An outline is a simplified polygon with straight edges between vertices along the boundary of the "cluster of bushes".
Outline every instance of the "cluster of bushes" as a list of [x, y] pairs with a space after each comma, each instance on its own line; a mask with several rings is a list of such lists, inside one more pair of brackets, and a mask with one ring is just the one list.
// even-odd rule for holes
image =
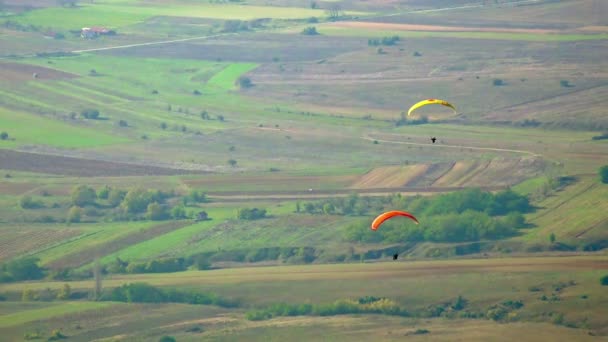
[[81, 113], [80, 113], [83, 118], [94, 120], [98, 120], [100, 118], [100, 114], [99, 110], [95, 109], [84, 109], [86, 110], [82, 110]]
[[0, 265], [0, 283], [3, 283], [16, 281], [35, 280], [43, 278], [45, 275], [45, 270], [38, 265], [39, 258], [25, 258], [13, 260]]
[[477, 241], [483, 239], [497, 239], [514, 235], [519, 227], [525, 226], [525, 220], [522, 214], [534, 210], [527, 197], [518, 194], [510, 190], [502, 191], [495, 194], [477, 189], [470, 189], [452, 193], [430, 197], [419, 196], [406, 198], [399, 195], [384, 197], [360, 197], [354, 194], [346, 198], [337, 198], [297, 204], [296, 210], [312, 214], [364, 215], [380, 212], [389, 208], [409, 211], [418, 217], [421, 225], [405, 225], [399, 220], [387, 221], [381, 230], [375, 232], [369, 231], [369, 217], [354, 223], [345, 230], [346, 241], [363, 242], [392, 242], [415, 241], [452, 242]]
[[157, 259], [146, 262], [132, 262], [124, 261], [117, 257], [116, 260], [105, 267], [105, 272], [114, 274], [121, 273], [166, 273], [184, 271], [192, 264], [184, 258], [167, 258]]
[[380, 39], [369, 39], [368, 42], [368, 46], [380, 46], [378, 45], [390, 46], [395, 45], [400, 39], [400, 37], [395, 35], [396, 36], [387, 36]]
[[193, 265], [199, 269], [207, 269], [210, 262], [255, 262], [279, 260], [286, 263], [292, 263], [296, 264], [305, 263], [312, 263], [319, 256], [321, 252], [311, 247], [268, 247], [266, 248], [240, 249], [234, 250], [207, 252], [195, 255], [188, 259], [187, 263]]
[[519, 308], [523, 307], [523, 302], [520, 300], [506, 300], [498, 304], [493, 305], [486, 310], [486, 318], [496, 321], [501, 321], [508, 317], [508, 314], [514, 310], [521, 309]]
[[348, 299], [338, 300], [330, 304], [288, 304], [284, 303], [274, 304], [264, 309], [250, 311], [246, 313], [246, 319], [254, 321], [265, 320], [282, 316], [297, 316], [302, 315], [325, 316], [329, 316], [351, 314], [379, 314], [403, 316], [409, 316], [409, 313], [395, 302], [387, 298], [367, 297], [356, 300]]
[[247, 220], [254, 220], [264, 218], [266, 217], [266, 211], [265, 209], [253, 208], [242, 208], [237, 211], [237, 217], [238, 219]]
[[606, 133], [602, 133], [601, 135], [595, 136], [592, 137], [592, 140], [603, 140], [608, 139], [608, 132], [604, 132]]
[[24, 301], [51, 301], [56, 299], [60, 300], [64, 300], [73, 299], [75, 294], [73, 294], [71, 288], [68, 284], [64, 284], [62, 288], [56, 291], [49, 288], [44, 289], [39, 291], [35, 291], [31, 289], [25, 289], [22, 291], [21, 300]]
[[[200, 190], [193, 189], [186, 195], [179, 197], [173, 191], [168, 192], [138, 188], [127, 190], [105, 186], [97, 191], [86, 185], [78, 185], [71, 191], [71, 203], [65, 221], [70, 222], [80, 222], [85, 215], [90, 218], [104, 216], [108, 219], [119, 221], [123, 220], [144, 219], [157, 220], [193, 218], [199, 220], [204, 220], [208, 219], [206, 212], [202, 211], [197, 213], [193, 211], [186, 211], [185, 205], [207, 202], [206, 194]], [[44, 203], [27, 195], [20, 198], [19, 205], [25, 209], [35, 209], [44, 207]], [[56, 222], [55, 218], [48, 215], [38, 220], [42, 222]], [[60, 207], [57, 203], [53, 206]]]
[[400, 127], [400, 126], [413, 125], [420, 125], [429, 123], [429, 121], [428, 117], [423, 115], [418, 118], [413, 119], [409, 119], [404, 115], [402, 115], [400, 119], [396, 121], [395, 122], [395, 126]]
[[129, 283], [112, 289], [104, 293], [101, 298], [102, 301], [114, 301], [132, 303], [183, 303], [205, 305], [214, 305], [227, 308], [232, 308], [237, 307], [241, 304], [238, 301], [222, 297], [212, 293], [201, 293], [182, 290], [170, 289], [163, 289], [155, 287], [146, 283]]
[[310, 26], [303, 29], [301, 33], [304, 35], [317, 35], [319, 34], [315, 27], [314, 26]]

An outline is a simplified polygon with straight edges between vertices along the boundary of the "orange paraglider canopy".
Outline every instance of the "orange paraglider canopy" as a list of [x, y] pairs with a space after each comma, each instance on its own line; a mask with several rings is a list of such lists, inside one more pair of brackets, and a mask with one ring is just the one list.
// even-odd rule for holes
[[407, 217], [411, 219], [417, 224], [419, 223], [417, 219], [411, 214], [407, 212], [403, 211], [390, 211], [383, 213], [376, 217], [372, 223], [371, 228], [373, 230], [377, 230], [382, 223], [387, 220], [393, 217], [398, 216], [402, 216]]

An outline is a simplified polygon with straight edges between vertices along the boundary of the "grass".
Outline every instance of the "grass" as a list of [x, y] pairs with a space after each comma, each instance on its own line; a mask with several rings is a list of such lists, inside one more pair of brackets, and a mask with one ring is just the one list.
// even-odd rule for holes
[[208, 82], [208, 85], [217, 87], [223, 90], [232, 90], [236, 88], [236, 84], [241, 75], [250, 71], [259, 66], [258, 64], [250, 63], [240, 63], [238, 64], [231, 64], [213, 76]]
[[5, 328], [22, 324], [34, 321], [43, 320], [79, 312], [84, 312], [90, 310], [96, 310], [108, 307], [115, 304], [109, 303], [87, 302], [68, 302], [59, 304], [52, 303], [49, 307], [44, 308], [27, 310], [0, 316], [0, 328]]
[[[606, 218], [605, 214], [608, 209], [608, 203], [605, 199], [605, 185], [600, 184], [596, 177], [588, 176], [581, 178], [578, 182], [551, 196], [537, 204], [541, 209], [535, 213], [529, 215], [529, 221], [538, 226], [522, 237], [528, 241], [547, 242], [550, 234], [554, 232], [559, 242], [577, 242], [581, 240], [588, 240], [586, 234], [590, 232], [591, 240], [604, 238], [608, 237], [605, 230], [600, 225]], [[597, 226], [597, 231], [592, 230]]]
[[70, 255], [90, 249], [127, 235], [131, 233], [146, 230], [151, 228], [156, 224], [153, 222], [122, 222], [118, 223], [103, 223], [90, 225], [80, 224], [69, 228], [82, 231], [82, 235], [52, 246], [49, 246], [40, 251], [31, 251], [33, 255], [40, 258], [42, 264], [47, 264]]
[[70, 148], [78, 148], [94, 147], [124, 143], [130, 141], [127, 139], [107, 134], [88, 127], [78, 127], [47, 118], [0, 108], [0, 126], [2, 130], [8, 132], [10, 137], [16, 140], [10, 140], [0, 141], [0, 146], [5, 147], [14, 147], [28, 144], [45, 145]]
[[188, 244], [188, 240], [197, 233], [204, 231], [225, 220], [236, 215], [235, 210], [231, 208], [214, 208], [207, 211], [211, 220], [193, 224], [152, 239], [131, 246], [124, 249], [101, 258], [100, 262], [104, 264], [114, 260], [117, 256], [124, 260], [140, 260], [170, 254], [168, 255], [182, 254], [184, 246]]

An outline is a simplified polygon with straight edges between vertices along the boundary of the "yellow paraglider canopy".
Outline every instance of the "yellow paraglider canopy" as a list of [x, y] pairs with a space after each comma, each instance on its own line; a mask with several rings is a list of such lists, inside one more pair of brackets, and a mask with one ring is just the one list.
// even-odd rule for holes
[[410, 116], [412, 112], [421, 107], [432, 104], [439, 104], [444, 106], [449, 107], [456, 111], [456, 109], [453, 105], [448, 102], [444, 100], [436, 99], [427, 99], [414, 104], [408, 111], [408, 116]]

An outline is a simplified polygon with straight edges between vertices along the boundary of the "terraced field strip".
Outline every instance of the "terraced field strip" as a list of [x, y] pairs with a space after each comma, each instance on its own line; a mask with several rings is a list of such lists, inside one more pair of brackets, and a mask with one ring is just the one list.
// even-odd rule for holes
[[121, 103], [131, 101], [128, 99], [107, 93], [96, 90], [88, 86], [76, 84], [72, 82], [60, 81], [53, 84], [60, 87], [75, 94], [82, 94], [94, 97], [96, 101], [100, 101], [106, 104], [112, 104], [112, 102], [117, 103]]
[[39, 229], [19, 229], [19, 227], [0, 229], [0, 261], [10, 259], [17, 256], [34, 252], [43, 247], [51, 245], [57, 242], [69, 239], [73, 237], [81, 235], [82, 231], [75, 229], [49, 229], [45, 228]]
[[[179, 229], [191, 224], [193, 222], [187, 221], [174, 221], [160, 224], [149, 227], [145, 227], [137, 229], [131, 229], [128, 233], [119, 235], [110, 240], [83, 246], [73, 252], [62, 255], [45, 265], [50, 268], [75, 268], [94, 261], [95, 258], [99, 258], [113, 253], [127, 247], [143, 242]], [[76, 247], [82, 246], [79, 241]]]
[[409, 183], [413, 179], [423, 174], [428, 170], [429, 166], [428, 164], [416, 164], [418, 165], [400, 166], [390, 166], [375, 168], [362, 176], [349, 187], [355, 189], [380, 188], [385, 188], [402, 187]]
[[30, 97], [26, 97], [25, 95], [12, 93], [8, 92], [4, 90], [0, 90], [0, 96], [14, 101], [18, 104], [24, 104], [30, 106], [42, 108], [50, 111], [54, 111], [58, 109], [58, 108], [52, 106], [46, 103], [35, 100]]

